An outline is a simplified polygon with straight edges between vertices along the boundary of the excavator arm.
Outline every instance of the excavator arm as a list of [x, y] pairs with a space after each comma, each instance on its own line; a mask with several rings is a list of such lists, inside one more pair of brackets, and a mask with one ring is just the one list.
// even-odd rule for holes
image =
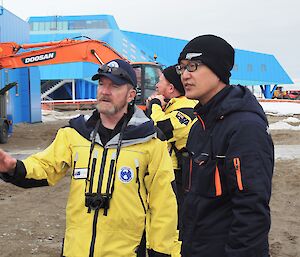
[[[17, 68], [64, 63], [77, 62], [90, 62], [98, 64], [102, 64], [114, 59], [126, 59], [120, 54], [106, 43], [98, 40], [85, 40], [65, 39], [61, 41], [18, 45], [17, 43], [13, 42], [0, 43], [0, 69], [7, 68]], [[31, 49], [29, 52], [18, 52], [22, 50]]]
[[[114, 59], [121, 59], [129, 61], [106, 43], [102, 41], [90, 39], [87, 40], [65, 39], [60, 41], [25, 44], [20, 45], [14, 42], [10, 42], [0, 43], [0, 70], [4, 68], [9, 68], [7, 69], [57, 64], [77, 62], [89, 62], [97, 64], [102, 64]], [[162, 67], [156, 63], [146, 62], [135, 62], [131, 64], [136, 71], [138, 84], [137, 91], [137, 96], [136, 103], [145, 105], [147, 99], [155, 90], [155, 86], [161, 73]]]

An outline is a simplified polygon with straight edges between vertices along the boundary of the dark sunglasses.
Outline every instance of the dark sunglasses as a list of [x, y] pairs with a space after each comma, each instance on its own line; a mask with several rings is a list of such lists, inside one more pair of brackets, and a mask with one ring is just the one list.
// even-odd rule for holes
[[128, 73], [123, 69], [119, 67], [111, 67], [106, 65], [102, 65], [98, 68], [98, 72], [99, 74], [104, 73], [109, 73], [111, 74], [127, 81], [135, 87], [136, 85]]

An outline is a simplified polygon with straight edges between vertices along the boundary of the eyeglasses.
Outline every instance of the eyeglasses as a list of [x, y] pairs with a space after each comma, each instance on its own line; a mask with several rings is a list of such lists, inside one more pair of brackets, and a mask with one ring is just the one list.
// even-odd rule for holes
[[203, 63], [199, 61], [197, 62], [190, 62], [186, 65], [181, 65], [179, 64], [175, 66], [177, 74], [180, 75], [182, 75], [184, 72], [186, 70], [190, 72], [193, 72], [197, 70], [198, 66], [204, 65], [203, 64]]
[[128, 73], [123, 69], [119, 67], [112, 67], [105, 65], [101, 65], [98, 70], [98, 72], [99, 74], [104, 73], [109, 73], [113, 75], [121, 78], [126, 80], [135, 87], [136, 85]]

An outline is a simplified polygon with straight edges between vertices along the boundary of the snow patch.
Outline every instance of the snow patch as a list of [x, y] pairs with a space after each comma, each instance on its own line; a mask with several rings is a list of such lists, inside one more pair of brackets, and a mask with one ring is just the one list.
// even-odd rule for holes
[[300, 123], [300, 119], [293, 117], [289, 117], [285, 119], [284, 118], [283, 122], [292, 123]]
[[270, 130], [294, 130], [296, 131], [300, 130], [300, 124], [299, 126], [295, 126], [291, 125], [286, 122], [282, 121], [278, 121], [280, 122], [272, 123], [270, 124], [269, 127]]
[[299, 103], [281, 102], [260, 102], [260, 103], [264, 110], [266, 114], [268, 114], [278, 116], [285, 116], [297, 114], [300, 114], [300, 105]]
[[275, 145], [275, 159], [278, 160], [288, 160], [299, 159], [300, 157], [300, 145]]

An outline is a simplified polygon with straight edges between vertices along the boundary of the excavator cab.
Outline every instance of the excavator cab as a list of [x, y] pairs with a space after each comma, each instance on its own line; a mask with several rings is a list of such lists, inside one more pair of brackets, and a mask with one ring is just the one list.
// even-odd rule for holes
[[143, 109], [145, 109], [146, 101], [148, 97], [152, 95], [156, 88], [156, 85], [162, 72], [162, 68], [159, 64], [147, 62], [135, 62], [137, 63], [132, 63], [132, 67], [133, 67], [136, 73], [138, 82], [137, 85], [137, 91], [136, 104], [140, 106]]

